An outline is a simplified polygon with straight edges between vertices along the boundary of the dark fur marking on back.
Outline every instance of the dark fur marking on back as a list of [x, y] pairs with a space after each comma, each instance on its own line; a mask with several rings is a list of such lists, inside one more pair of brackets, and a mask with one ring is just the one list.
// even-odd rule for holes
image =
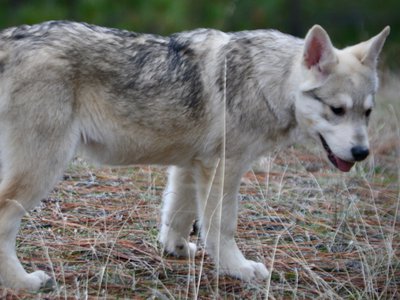
[[171, 36], [168, 46], [168, 55], [169, 67], [168, 69], [172, 76], [171, 77], [176, 79], [177, 83], [182, 82], [182, 86], [186, 85], [186, 87], [183, 91], [182, 98], [184, 101], [184, 105], [191, 109], [193, 113], [198, 114], [201, 103], [202, 87], [198, 63], [193, 61], [194, 58], [193, 51], [189, 46], [189, 42], [178, 41], [175, 36]]
[[[71, 72], [79, 81], [84, 81], [88, 74], [96, 74], [94, 79], [104, 84], [105, 89], [117, 94], [125, 100], [131, 106], [124, 108], [123, 114], [132, 115], [141, 107], [148, 107], [150, 99], [157, 99], [167, 107], [176, 107], [194, 118], [200, 118], [204, 113], [203, 90], [199, 60], [190, 46], [191, 41], [180, 34], [164, 37], [156, 35], [140, 34], [124, 30], [108, 28], [82, 23], [77, 23], [65, 21], [50, 21], [38, 25], [17, 27], [13, 29], [9, 36], [20, 49], [27, 49], [25, 45], [29, 45], [28, 52], [22, 50], [15, 55], [15, 62], [32, 53], [44, 47], [58, 50], [57, 56], [71, 66]], [[86, 34], [86, 40], [79, 39], [81, 34]], [[68, 57], [76, 58], [68, 61]]]

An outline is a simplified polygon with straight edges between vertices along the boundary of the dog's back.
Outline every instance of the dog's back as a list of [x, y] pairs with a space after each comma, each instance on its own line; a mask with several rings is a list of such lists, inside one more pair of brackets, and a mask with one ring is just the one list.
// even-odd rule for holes
[[[176, 34], [169, 37], [136, 33], [72, 22], [58, 21], [31, 26], [24, 26], [8, 29], [1, 33], [0, 44], [2, 72], [0, 76], [7, 79], [11, 90], [8, 95], [34, 84], [39, 85], [49, 82], [63, 85], [55, 94], [72, 93], [67, 97], [56, 101], [69, 102], [69, 108], [79, 120], [79, 130], [84, 142], [81, 152], [90, 152], [90, 158], [109, 164], [146, 163], [170, 164], [191, 159], [197, 155], [218, 150], [223, 134], [227, 134], [227, 142], [236, 145], [252, 144], [254, 139], [238, 143], [247, 131], [258, 129], [260, 134], [278, 136], [292, 125], [293, 116], [280, 115], [281, 109], [275, 106], [286, 104], [259, 100], [266, 97], [260, 91], [264, 88], [256, 78], [263, 78], [264, 83], [270, 86], [267, 98], [284, 98], [279, 94], [285, 92], [281, 81], [286, 79], [292, 63], [293, 47], [301, 46], [301, 41], [275, 31], [257, 31], [226, 34], [215, 30], [203, 29]], [[226, 132], [222, 133], [221, 116], [227, 105]], [[276, 118], [276, 127], [270, 123], [260, 124], [259, 120], [266, 120]], [[285, 51], [278, 43], [287, 45], [289, 41], [294, 44]], [[20, 101], [39, 101], [18, 97], [13, 97]], [[104, 148], [104, 144], [114, 145], [114, 149]], [[18, 65], [18, 75], [14, 72]], [[0, 85], [4, 85], [5, 81], [1, 80]]]
[[[205, 90], [199, 59], [188, 43], [179, 42], [175, 37], [167, 38], [154, 35], [139, 34], [73, 22], [49, 22], [43, 24], [13, 28], [2, 32], [0, 37], [1, 67], [0, 81], [1, 89], [0, 115], [12, 113], [12, 107], [24, 105], [31, 106], [40, 106], [45, 111], [51, 109], [50, 104], [59, 101], [66, 111], [70, 110], [79, 121], [76, 125], [83, 142], [82, 150], [91, 152], [91, 157], [100, 161], [112, 164], [141, 163], [172, 163], [194, 154], [193, 144], [204, 138], [204, 128], [210, 120], [207, 114], [209, 103], [205, 96]], [[53, 94], [58, 96], [46, 102], [37, 99], [31, 86], [35, 86], [43, 92], [46, 88], [55, 89]], [[21, 92], [30, 88], [29, 97], [20, 97]], [[103, 144], [114, 145], [105, 149]], [[174, 152], [172, 148], [181, 149]]]

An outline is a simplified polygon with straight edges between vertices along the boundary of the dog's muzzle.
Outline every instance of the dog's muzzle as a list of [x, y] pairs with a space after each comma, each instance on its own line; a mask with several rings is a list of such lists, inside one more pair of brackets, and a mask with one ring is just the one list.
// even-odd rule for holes
[[[369, 150], [362, 147], [356, 146], [351, 149], [353, 157], [354, 157], [354, 161], [351, 162], [343, 160], [334, 154], [321, 134], [319, 134], [320, 139], [323, 146], [327, 153], [328, 158], [329, 160], [335, 167], [344, 172], [349, 172], [355, 163], [355, 161], [359, 161], [364, 159], [368, 156], [369, 152]], [[359, 159], [355, 158], [357, 154]], [[354, 153], [353, 151], [354, 148]]]

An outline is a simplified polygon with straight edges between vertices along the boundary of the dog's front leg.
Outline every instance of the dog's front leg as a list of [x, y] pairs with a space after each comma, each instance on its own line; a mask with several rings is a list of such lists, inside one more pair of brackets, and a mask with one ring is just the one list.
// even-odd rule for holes
[[159, 241], [162, 243], [164, 251], [179, 257], [194, 257], [196, 250], [196, 245], [188, 241], [189, 235], [197, 212], [196, 205], [196, 189], [193, 174], [193, 167], [190, 165], [186, 167], [178, 167], [174, 166], [169, 169], [168, 183], [163, 195], [163, 206], [161, 219], [161, 227], [159, 237]]
[[234, 238], [237, 224], [238, 204], [237, 194], [244, 168], [238, 161], [225, 161], [219, 160], [212, 164], [208, 163], [199, 162], [196, 167], [196, 178], [197, 186], [199, 218], [202, 226], [201, 234], [207, 251], [213, 258], [219, 269], [219, 274], [225, 274], [248, 281], [254, 279], [266, 279], [269, 273], [264, 264], [246, 259], [238, 247]]

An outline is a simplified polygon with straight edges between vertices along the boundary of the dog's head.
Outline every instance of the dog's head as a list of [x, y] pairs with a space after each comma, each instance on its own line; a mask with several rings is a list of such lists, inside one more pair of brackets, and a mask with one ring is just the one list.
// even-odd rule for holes
[[369, 145], [367, 131], [368, 120], [374, 105], [374, 96], [378, 87], [378, 81], [376, 68], [378, 57], [390, 29], [386, 27], [382, 32], [368, 41], [340, 50], [333, 47], [328, 35], [322, 27], [316, 25], [310, 29], [306, 37], [298, 74], [300, 82], [300, 90], [295, 102], [297, 120], [306, 132], [316, 139], [324, 149], [330, 162], [339, 169], [345, 172], [349, 171], [356, 161], [363, 161], [369, 155]]

